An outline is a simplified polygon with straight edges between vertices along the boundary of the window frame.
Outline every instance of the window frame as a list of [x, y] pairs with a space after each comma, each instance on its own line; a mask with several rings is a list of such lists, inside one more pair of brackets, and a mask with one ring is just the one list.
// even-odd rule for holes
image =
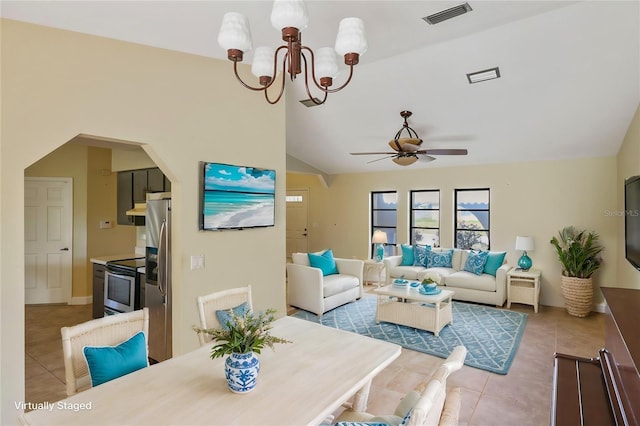
[[[418, 244], [414, 239], [415, 236], [414, 231], [416, 229], [433, 229], [437, 230], [437, 237], [438, 239], [436, 247], [440, 246], [441, 222], [440, 214], [441, 212], [441, 208], [440, 202], [441, 200], [440, 189], [427, 189], [423, 190], [410, 190], [409, 195], [409, 234], [410, 244], [413, 245]], [[414, 209], [414, 194], [419, 193], [426, 193], [428, 192], [433, 193], [437, 193], [438, 201], [438, 209]], [[415, 226], [414, 211], [437, 211], [438, 221], [438, 228], [428, 227], [421, 227]]]
[[[486, 232], [487, 238], [487, 246], [484, 250], [491, 250], [491, 244], [490, 220], [491, 214], [491, 194], [489, 186], [482, 188], [454, 188], [454, 216], [453, 221], [454, 233], [453, 237], [454, 243], [454, 248], [458, 248], [458, 231], [469, 231], [469, 229], [462, 228], [458, 228], [458, 212], [467, 212], [486, 211], [487, 215], [487, 223], [488, 225], [486, 229], [477, 229], [477, 231]], [[464, 208], [462, 209], [458, 208], [458, 194], [461, 192], [479, 192], [482, 191], [487, 191], [487, 209], [470, 209]]]
[[[381, 230], [386, 232], [388, 240], [386, 244], [384, 244], [384, 256], [390, 256], [395, 254], [395, 246], [398, 241], [391, 241], [391, 236], [395, 235], [397, 240], [398, 196], [398, 191], [394, 190], [388, 190], [386, 191], [371, 191], [370, 196], [370, 231], [369, 235], [370, 241], [370, 248], [371, 258], [373, 258], [374, 250], [374, 245], [371, 241], [371, 239], [375, 230]], [[396, 194], [396, 205], [395, 209], [379, 209], [374, 208], [374, 200], [375, 196], [381, 194]], [[376, 226], [374, 222], [375, 213], [379, 211], [394, 211], [396, 218], [396, 224], [394, 227], [388, 226]], [[393, 230], [396, 232], [387, 232], [387, 230]]]

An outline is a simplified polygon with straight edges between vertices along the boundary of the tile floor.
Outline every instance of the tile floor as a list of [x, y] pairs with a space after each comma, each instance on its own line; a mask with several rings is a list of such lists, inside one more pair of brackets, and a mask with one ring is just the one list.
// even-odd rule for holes
[[[587, 318], [570, 317], [562, 308], [541, 306], [538, 314], [534, 314], [531, 306], [512, 304], [512, 309], [528, 314], [527, 325], [515, 359], [508, 374], [503, 376], [465, 366], [449, 378], [449, 386], [461, 386], [463, 398], [460, 419], [460, 425], [491, 425], [504, 426], [549, 425], [549, 419], [553, 369], [553, 352], [561, 352], [584, 356], [595, 356], [600, 348], [604, 346], [604, 314], [593, 313]], [[72, 325], [91, 319], [91, 306], [38, 305], [25, 307], [26, 335], [25, 359], [26, 367], [26, 400], [31, 402], [56, 401], [66, 397], [60, 333], [60, 326]], [[404, 349], [401, 356], [374, 379], [370, 394], [368, 411], [377, 414], [391, 413], [402, 396], [431, 374], [441, 360], [435, 357]]]

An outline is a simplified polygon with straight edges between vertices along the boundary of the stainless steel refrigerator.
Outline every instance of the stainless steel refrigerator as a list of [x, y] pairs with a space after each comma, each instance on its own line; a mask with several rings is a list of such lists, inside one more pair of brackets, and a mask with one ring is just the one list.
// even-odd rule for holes
[[146, 245], [145, 268], [146, 275], [145, 292], [145, 305], [149, 310], [149, 357], [159, 362], [172, 357], [172, 312], [171, 299], [172, 295], [171, 286], [171, 203], [170, 194], [164, 193], [162, 194], [148, 194], [145, 222], [146, 232]]

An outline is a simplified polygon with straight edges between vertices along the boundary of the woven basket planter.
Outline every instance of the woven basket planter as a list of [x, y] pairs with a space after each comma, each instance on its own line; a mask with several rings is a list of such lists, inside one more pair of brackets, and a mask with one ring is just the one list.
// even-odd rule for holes
[[561, 286], [563, 295], [565, 299], [565, 305], [568, 313], [573, 316], [582, 317], [586, 317], [590, 312], [592, 308], [593, 286], [592, 278], [582, 278], [562, 276], [562, 282]]

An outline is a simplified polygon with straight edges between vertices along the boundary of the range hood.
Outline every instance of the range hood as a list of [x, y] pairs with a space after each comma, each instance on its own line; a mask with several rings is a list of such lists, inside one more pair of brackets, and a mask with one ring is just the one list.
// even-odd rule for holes
[[146, 212], [146, 203], [135, 203], [133, 209], [126, 211], [126, 215], [129, 216], [145, 216]]

